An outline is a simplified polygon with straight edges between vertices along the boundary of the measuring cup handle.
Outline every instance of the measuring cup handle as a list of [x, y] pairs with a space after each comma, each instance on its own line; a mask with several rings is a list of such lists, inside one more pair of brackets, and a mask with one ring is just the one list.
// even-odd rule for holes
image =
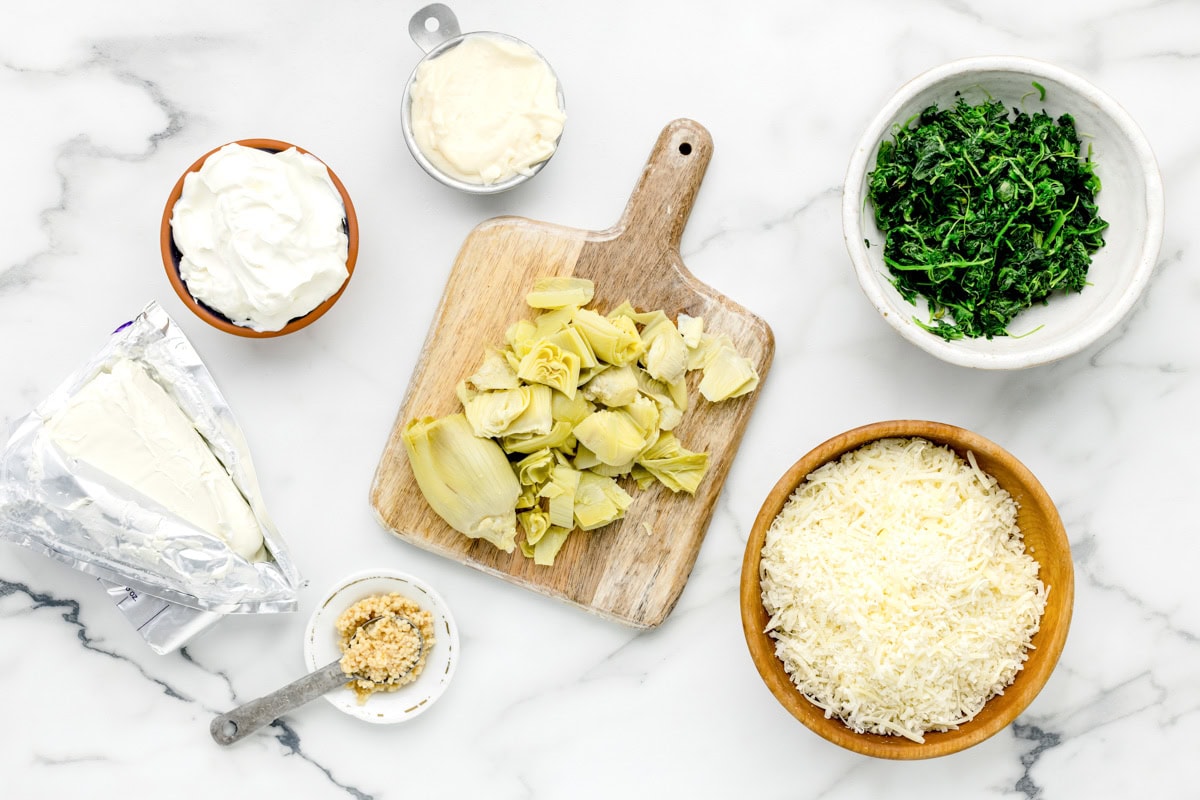
[[[427, 53], [443, 42], [461, 35], [461, 30], [456, 16], [446, 4], [435, 3], [426, 6], [415, 13], [410, 19], [408, 30], [411, 38], [423, 51]], [[430, 31], [430, 20], [434, 23]]]
[[228, 745], [238, 741], [296, 708], [348, 682], [348, 678], [341, 668], [340, 659], [270, 694], [245, 704], [227, 713], [214, 718], [210, 726], [210, 733], [217, 744]]

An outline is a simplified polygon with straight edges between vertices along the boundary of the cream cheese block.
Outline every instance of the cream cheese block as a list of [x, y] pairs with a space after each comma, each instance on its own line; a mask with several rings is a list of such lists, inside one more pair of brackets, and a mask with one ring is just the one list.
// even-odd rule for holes
[[89, 381], [46, 423], [51, 440], [67, 455], [113, 477], [151, 499], [185, 521], [227, 543], [231, 550], [246, 559], [260, 557], [264, 538], [252, 511], [230, 476], [180, 407], [138, 362], [124, 358]]

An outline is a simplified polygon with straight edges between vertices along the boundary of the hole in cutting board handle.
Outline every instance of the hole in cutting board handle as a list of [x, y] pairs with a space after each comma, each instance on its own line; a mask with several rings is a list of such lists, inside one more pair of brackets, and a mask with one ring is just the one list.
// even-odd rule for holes
[[678, 150], [681, 154], [686, 156], [691, 154], [692, 150], [692, 146], [690, 142], [685, 141], [679, 145]]

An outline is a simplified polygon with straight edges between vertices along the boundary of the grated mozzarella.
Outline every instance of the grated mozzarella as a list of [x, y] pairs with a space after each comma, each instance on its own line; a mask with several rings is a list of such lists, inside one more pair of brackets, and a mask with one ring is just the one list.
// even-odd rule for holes
[[876, 440], [817, 469], [796, 489], [766, 534], [760, 568], [763, 603], [771, 618], [766, 629], [776, 641], [776, 652], [798, 689], [830, 717], [837, 717], [855, 731], [899, 735], [922, 743], [924, 732], [950, 730], [973, 718], [990, 698], [1004, 691], [1021, 669], [1044, 610], [1047, 591], [1038, 577], [1038, 563], [1026, 553], [1017, 522], [1017, 504], [994, 478], [949, 450], [921, 438]]

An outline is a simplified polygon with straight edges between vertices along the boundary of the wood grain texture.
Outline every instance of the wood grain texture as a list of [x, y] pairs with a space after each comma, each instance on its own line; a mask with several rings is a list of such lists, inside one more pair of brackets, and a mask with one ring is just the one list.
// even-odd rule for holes
[[[949, 755], [980, 743], [1009, 725], [1030, 704], [1048, 680], [1065, 645], [1073, 609], [1074, 591], [1073, 564], [1068, 539], [1055, 505], [1036, 477], [1010, 453], [977, 433], [942, 423], [917, 420], [896, 420], [871, 424], [843, 433], [819, 445], [794, 464], [777, 483], [761, 507], [746, 545], [741, 577], [740, 602], [744, 636], [759, 674], [774, 696], [799, 721], [825, 739], [862, 755], [907, 761]], [[992, 698], [973, 719], [953, 731], [926, 733], [924, 744], [893, 736], [855, 732], [837, 719], [829, 719], [795, 687], [775, 652], [775, 640], [763, 631], [770, 620], [761, 600], [760, 560], [767, 531], [795, 489], [818, 467], [872, 441], [889, 437], [921, 437], [954, 450], [962, 458], [973, 452], [980, 468], [994, 477], [1018, 504], [1018, 523], [1028, 552], [1039, 564], [1039, 577], [1049, 590], [1040, 628], [1033, 638], [1027, 662], [1004, 693]]]
[[494, 218], [479, 225], [468, 236], [459, 253], [374, 479], [370, 499], [382, 524], [405, 541], [608, 618], [643, 629], [661, 624], [674, 606], [691, 571], [758, 393], [718, 404], [707, 403], [697, 392], [698, 372], [688, 377], [692, 404], [676, 432], [685, 447], [710, 453], [710, 470], [694, 497], [674, 494], [657, 483], [644, 491], [626, 481], [633, 503], [623, 520], [592, 532], [573, 532], [552, 567], [538, 567], [516, 550], [510, 555], [453, 531], [429, 508], [415, 483], [400, 434], [410, 419], [459, 411], [454, 386], [478, 367], [486, 346], [503, 344], [504, 330], [516, 320], [532, 316], [523, 299], [538, 276], [578, 276], [594, 280], [596, 292], [591, 306], [605, 313], [627, 299], [641, 310], [663, 309], [673, 320], [679, 312], [704, 318], [706, 330], [728, 334], [765, 380], [774, 352], [774, 336], [765, 322], [693, 277], [679, 255], [679, 243], [712, 152], [712, 140], [702, 125], [679, 119], [663, 129], [619, 223], [598, 233], [513, 217]]

